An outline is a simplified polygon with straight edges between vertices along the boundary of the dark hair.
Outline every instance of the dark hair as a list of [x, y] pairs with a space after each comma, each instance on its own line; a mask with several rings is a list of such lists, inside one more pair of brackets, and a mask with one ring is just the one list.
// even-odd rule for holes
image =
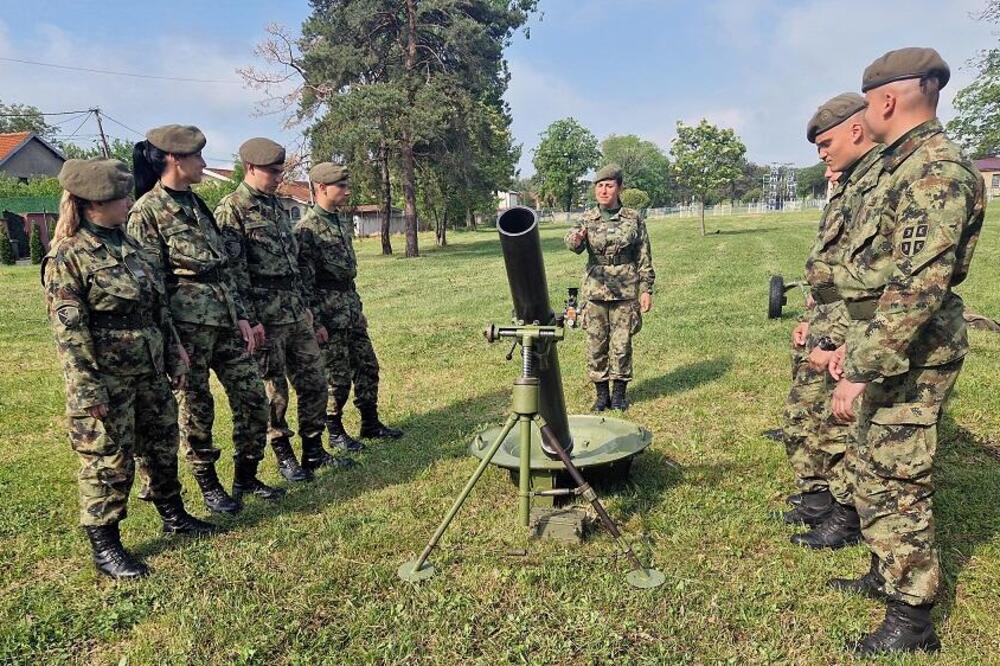
[[166, 167], [166, 153], [153, 145], [149, 141], [145, 140], [135, 144], [133, 150], [133, 165], [136, 199], [142, 196], [153, 188], [156, 184]]

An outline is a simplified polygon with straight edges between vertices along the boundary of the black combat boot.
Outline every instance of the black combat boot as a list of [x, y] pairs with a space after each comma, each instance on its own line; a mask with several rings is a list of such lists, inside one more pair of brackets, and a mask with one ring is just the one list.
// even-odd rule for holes
[[121, 542], [118, 522], [109, 525], [95, 526], [85, 526], [84, 530], [91, 544], [95, 566], [100, 573], [113, 579], [135, 579], [149, 575], [149, 568], [125, 549]]
[[628, 409], [629, 403], [626, 398], [626, 394], [627, 382], [619, 380], [614, 380], [613, 384], [610, 408], [614, 410], [624, 411]]
[[241, 507], [236, 501], [231, 498], [219, 481], [214, 464], [198, 465], [193, 467], [193, 474], [203, 495], [204, 502], [207, 508], [214, 512], [231, 514], [239, 512]]
[[271, 445], [274, 451], [276, 457], [279, 470], [283, 477], [290, 482], [298, 482], [310, 480], [312, 478], [312, 474], [301, 467], [295, 456], [290, 443], [286, 437], [282, 437], [272, 441]]
[[166, 499], [152, 501], [163, 522], [163, 533], [168, 534], [190, 534], [196, 536], [205, 536], [218, 530], [216, 526], [191, 516], [185, 509], [180, 494]]
[[363, 451], [365, 447], [363, 443], [351, 437], [343, 427], [342, 414], [339, 413], [334, 415], [328, 414], [326, 417], [326, 423], [329, 436], [329, 445], [350, 453], [355, 453]]
[[832, 511], [834, 502], [831, 493], [827, 490], [803, 493], [800, 504], [790, 511], [783, 513], [783, 521], [787, 524], [804, 524], [810, 526], [816, 526], [823, 522]]
[[884, 590], [885, 581], [879, 570], [879, 557], [872, 553], [870, 568], [868, 572], [861, 577], [856, 579], [835, 578], [828, 581], [828, 586], [837, 590], [857, 594], [881, 601], [887, 601], [888, 598]]
[[860, 655], [869, 655], [919, 651], [936, 652], [941, 649], [941, 644], [934, 630], [930, 615], [933, 604], [914, 606], [898, 601], [890, 600], [887, 604], [886, 616], [881, 625], [871, 634], [860, 641], [850, 646], [851, 650]]
[[763, 431], [761, 434], [764, 437], [772, 440], [779, 443], [785, 443], [785, 434], [783, 428], [776, 428]]
[[245, 494], [252, 494], [265, 500], [274, 501], [284, 496], [286, 492], [283, 488], [276, 488], [267, 485], [257, 478], [258, 461], [256, 460], [234, 457], [235, 470], [232, 497], [238, 502], [242, 503], [242, 499]]
[[797, 493], [788, 496], [785, 501], [789, 506], [796, 507], [800, 506], [802, 501], [802, 493]]
[[399, 439], [405, 434], [401, 430], [389, 427], [382, 423], [379, 419], [377, 405], [367, 405], [358, 408], [361, 414], [361, 426], [359, 436], [363, 438], [390, 439]]
[[857, 512], [853, 507], [834, 502], [833, 508], [830, 514], [820, 525], [805, 533], [792, 535], [790, 539], [792, 543], [815, 549], [827, 548], [836, 549], [856, 544], [861, 540], [860, 520]]
[[326, 466], [338, 468], [349, 468], [355, 465], [354, 461], [345, 457], [337, 457], [330, 454], [323, 448], [321, 434], [314, 437], [303, 437], [303, 452], [302, 465], [307, 471], [312, 472], [322, 466]]
[[604, 381], [602, 382], [597, 382], [593, 385], [595, 386], [596, 398], [592, 406], [592, 412], [602, 412], [610, 408], [611, 404], [611, 398], [608, 381]]

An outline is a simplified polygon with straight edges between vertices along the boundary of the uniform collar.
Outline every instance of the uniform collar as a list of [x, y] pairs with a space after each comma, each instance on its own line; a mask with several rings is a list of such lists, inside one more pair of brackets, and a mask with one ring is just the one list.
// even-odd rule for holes
[[883, 157], [883, 163], [886, 170], [892, 172], [921, 146], [934, 136], [943, 132], [943, 127], [937, 118], [925, 122], [911, 129], [884, 150]]
[[244, 179], [237, 188], [242, 188], [246, 195], [258, 202], [273, 205], [276, 203], [277, 199], [276, 195], [271, 195], [264, 193], [248, 184]]
[[313, 210], [316, 214], [322, 218], [335, 222], [339, 223], [340, 219], [338, 213], [335, 211], [328, 211], [321, 206], [317, 203], [314, 203]]
[[166, 187], [161, 181], [157, 182], [147, 195], [155, 198], [156, 200], [175, 217], [184, 213], [182, 206], [171, 196]]
[[848, 175], [846, 179], [846, 184], [853, 185], [863, 178], [868, 171], [876, 164], [883, 155], [883, 147], [880, 145], [876, 145], [851, 165]]

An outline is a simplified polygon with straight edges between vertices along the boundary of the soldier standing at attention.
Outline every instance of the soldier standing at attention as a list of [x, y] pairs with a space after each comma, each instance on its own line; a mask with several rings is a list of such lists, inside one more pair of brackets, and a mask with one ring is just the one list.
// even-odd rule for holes
[[[622, 171], [614, 164], [603, 167], [596, 173], [594, 187], [598, 206], [586, 212], [564, 237], [567, 247], [575, 253], [587, 252], [588, 260], [579, 297], [584, 304], [582, 309], [583, 327], [588, 335], [586, 345], [588, 377], [595, 384], [596, 396], [592, 409], [598, 412], [608, 409], [627, 410], [626, 387], [632, 376], [632, 337], [641, 330], [642, 316], [652, 308], [652, 294], [655, 276], [646, 226], [639, 212], [622, 206], [619, 197], [622, 186]], [[609, 390], [609, 379], [613, 384], [613, 390]]]
[[845, 456], [853, 436], [853, 427], [836, 419], [830, 411], [830, 399], [835, 383], [827, 371], [827, 365], [835, 350], [844, 343], [848, 322], [846, 308], [834, 285], [833, 267], [839, 263], [851, 222], [857, 215], [865, 194], [874, 186], [879, 172], [878, 161], [880, 150], [866, 134], [862, 122], [865, 99], [856, 93], [842, 93], [820, 106], [807, 125], [807, 139], [817, 147], [818, 154], [831, 172], [840, 172], [820, 221], [819, 232], [805, 266], [805, 277], [810, 286], [813, 304], [793, 335], [801, 351], [785, 410], [785, 444], [801, 495], [799, 505], [785, 515], [785, 522], [807, 524], [817, 528], [807, 533], [794, 535], [791, 541], [812, 548], [837, 548], [856, 543], [861, 538], [857, 513], [854, 508]]
[[936, 114], [939, 92], [949, 80], [950, 69], [934, 49], [907, 48], [887, 53], [864, 70], [863, 85], [867, 103], [865, 123], [874, 139], [886, 144], [877, 185], [866, 197], [860, 217], [851, 223], [843, 266], [835, 268], [834, 277], [851, 319], [844, 357], [831, 362], [831, 372], [841, 376], [832, 398], [833, 413], [844, 421], [854, 419], [854, 400], [861, 398], [854, 496], [864, 540], [873, 555], [869, 572], [857, 580], [834, 579], [831, 586], [887, 600], [887, 612], [879, 628], [852, 647], [862, 654], [941, 649], [930, 616], [940, 584], [940, 567], [935, 547], [932, 509], [934, 458], [942, 409], [960, 372], [968, 347], [963, 300], [951, 290], [966, 278], [984, 217], [984, 183], [980, 174], [945, 135]]
[[342, 411], [354, 384], [355, 403], [361, 414], [360, 437], [397, 439], [403, 436], [403, 431], [388, 427], [381, 422], [378, 413], [379, 364], [367, 330], [367, 321], [362, 311], [362, 303], [354, 282], [357, 271], [357, 262], [352, 242], [353, 224], [349, 219], [340, 219], [335, 209], [347, 202], [351, 194], [348, 169], [324, 161], [314, 166], [309, 173], [316, 202], [296, 226], [295, 234], [299, 247], [299, 266], [306, 293], [311, 295], [311, 307], [320, 324], [326, 329], [328, 336], [324, 349], [326, 370], [330, 393], [327, 405], [327, 424], [331, 445], [347, 451], [361, 451], [364, 445], [348, 435], [343, 426]]
[[214, 527], [189, 515], [183, 505], [177, 467], [177, 411], [171, 388], [183, 388], [187, 363], [174, 330], [161, 278], [137, 244], [123, 232], [133, 180], [124, 163], [117, 160], [69, 160], [64, 163], [58, 178], [63, 191], [53, 246], [40, 266], [50, 319], [66, 384], [70, 442], [82, 462], [78, 483], [81, 508], [80, 520], [92, 546], [93, 560], [99, 572], [113, 578], [136, 578], [148, 574], [148, 568], [122, 546], [118, 524], [126, 517], [129, 494], [137, 465], [143, 482], [138, 497], [153, 502], [162, 519], [164, 533], [207, 534]]
[[[258, 366], [252, 355], [263, 332], [246, 305], [250, 294], [240, 293], [231, 273], [231, 264], [243, 249], [237, 240], [227, 243], [207, 206], [190, 186], [201, 181], [205, 163], [200, 153], [207, 141], [201, 131], [194, 126], [169, 125], [149, 130], [146, 140], [136, 144], [134, 151], [137, 201], [129, 214], [129, 232], [144, 248], [149, 258], [165, 277], [172, 317], [191, 364], [185, 388], [178, 392], [181, 440], [186, 459], [191, 467], [209, 510], [231, 514], [240, 511], [242, 496], [248, 492], [271, 501], [280, 498], [285, 491], [267, 486], [255, 476], [264, 453], [268, 413], [267, 400]], [[209, 384], [209, 369], [214, 370], [228, 397], [233, 415], [234, 467], [233, 498], [228, 495], [220, 483], [214, 466], [221, 452], [212, 442], [214, 403]]]
[[[227, 245], [242, 244], [239, 252], [230, 252], [241, 293], [249, 293], [251, 298], [249, 306], [264, 329], [264, 341], [257, 351], [269, 403], [268, 439], [276, 455], [281, 473], [291, 482], [312, 478], [312, 470], [324, 465], [347, 467], [353, 464], [350, 460], [332, 457], [322, 446], [328, 392], [319, 342], [325, 342], [325, 329], [313, 329], [314, 321], [298, 270], [298, 249], [288, 215], [275, 195], [283, 176], [285, 151], [282, 146], [267, 138], [252, 138], [241, 145], [239, 155], [245, 167], [245, 177], [235, 191], [222, 199], [215, 212]], [[289, 399], [287, 373], [298, 396], [298, 423], [302, 446], [302, 466], [297, 462], [290, 443], [292, 432], [285, 418]]]

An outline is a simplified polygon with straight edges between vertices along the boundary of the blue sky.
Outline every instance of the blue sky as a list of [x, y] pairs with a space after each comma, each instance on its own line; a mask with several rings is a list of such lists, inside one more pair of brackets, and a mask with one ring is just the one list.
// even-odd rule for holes
[[[953, 81], [945, 90], [941, 116], [951, 117], [951, 97], [973, 76], [964, 63], [979, 50], [997, 42], [991, 26], [971, 19], [984, 0], [797, 0], [712, 0], [704, 3], [675, 0], [540, 0], [541, 16], [532, 19], [530, 40], [518, 34], [508, 52], [512, 77], [507, 99], [513, 110], [515, 138], [523, 145], [522, 174], [531, 174], [531, 152], [541, 131], [551, 122], [571, 114], [602, 139], [610, 134], [635, 133], [668, 149], [676, 121], [695, 122], [702, 117], [737, 130], [747, 145], [751, 160], [814, 163], [815, 154], [804, 138], [804, 125], [818, 104], [839, 92], [858, 89], [863, 68], [883, 51], [909, 45], [935, 46], [953, 67]], [[152, 2], [113, 0], [27, 2], [0, 0], [0, 56], [102, 69], [235, 82], [206, 84], [148, 80], [49, 69], [0, 61], [0, 100], [34, 104], [47, 112], [99, 106], [120, 123], [140, 131], [167, 122], [194, 123], [207, 132], [210, 164], [225, 164], [243, 139], [259, 134], [274, 136], [294, 147], [302, 129], [283, 127], [283, 115], [257, 115], [262, 93], [242, 87], [236, 68], [260, 63], [254, 53], [268, 23], [280, 23], [296, 32], [310, 8], [301, 0], [266, 1]], [[106, 130], [130, 140], [139, 137], [111, 121]], [[97, 129], [88, 123], [73, 138], [89, 142]], [[74, 122], [63, 125], [65, 135], [77, 128]]]

